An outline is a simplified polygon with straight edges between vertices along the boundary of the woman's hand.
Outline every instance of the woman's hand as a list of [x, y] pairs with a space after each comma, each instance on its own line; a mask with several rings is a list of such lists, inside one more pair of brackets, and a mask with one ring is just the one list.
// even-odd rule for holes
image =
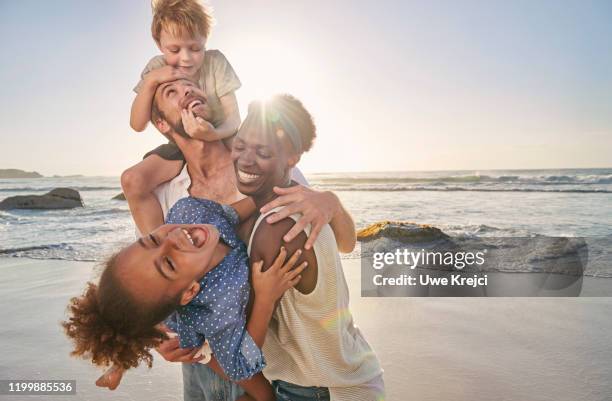
[[282, 247], [273, 264], [267, 270], [263, 271], [263, 261], [255, 262], [252, 267], [252, 278], [255, 295], [256, 300], [261, 300], [273, 304], [280, 299], [286, 290], [295, 286], [301, 278], [300, 274], [307, 266], [307, 262], [303, 262], [298, 266], [293, 268], [301, 255], [302, 251], [299, 249], [286, 261], [287, 253], [286, 248]]
[[273, 191], [280, 196], [262, 207], [260, 212], [264, 213], [279, 206], [287, 206], [280, 211], [269, 216], [266, 220], [270, 225], [276, 222], [288, 217], [293, 214], [300, 213], [302, 216], [291, 229], [283, 238], [284, 242], [289, 242], [295, 238], [307, 225], [311, 224], [311, 230], [304, 248], [309, 249], [312, 247], [324, 225], [330, 223], [332, 219], [342, 208], [339, 199], [330, 191], [317, 191], [302, 185], [295, 186], [284, 188], [275, 187]]

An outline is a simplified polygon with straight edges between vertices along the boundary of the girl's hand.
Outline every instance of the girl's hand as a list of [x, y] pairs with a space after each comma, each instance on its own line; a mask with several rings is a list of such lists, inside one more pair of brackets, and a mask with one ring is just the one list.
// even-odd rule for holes
[[209, 122], [198, 116], [195, 116], [190, 110], [186, 109], [181, 109], [181, 117], [183, 124], [185, 130], [189, 136], [195, 139], [210, 141], [215, 140], [217, 137], [215, 129], [213, 125]]
[[307, 262], [303, 262], [298, 266], [294, 268], [302, 252], [299, 248], [286, 262], [287, 250], [282, 246], [279, 254], [269, 269], [262, 271], [263, 265], [263, 261], [255, 262], [252, 267], [252, 281], [256, 299], [261, 299], [273, 304], [280, 299], [286, 290], [295, 286], [301, 278], [300, 274], [307, 266]]

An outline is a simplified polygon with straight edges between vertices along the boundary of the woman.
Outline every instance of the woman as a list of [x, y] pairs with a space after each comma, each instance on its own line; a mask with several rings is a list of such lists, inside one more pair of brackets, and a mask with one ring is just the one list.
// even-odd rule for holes
[[[384, 387], [380, 364], [370, 346], [354, 323], [348, 307], [349, 295], [334, 235], [327, 224], [321, 231], [312, 248], [303, 252], [297, 263], [307, 262], [308, 266], [302, 273], [302, 278], [296, 286], [288, 290], [280, 300], [272, 318], [264, 344], [263, 350], [268, 363], [263, 374], [273, 383], [278, 399], [296, 401], [319, 399], [372, 401], [384, 399]], [[279, 95], [264, 103], [253, 103], [232, 147], [232, 157], [237, 177], [239, 191], [252, 197], [258, 208], [277, 198], [275, 187], [285, 188], [295, 185], [290, 178], [290, 171], [298, 162], [302, 153], [310, 149], [315, 137], [315, 126], [309, 113], [297, 99], [289, 95]], [[308, 227], [289, 243], [283, 242], [283, 236], [299, 217], [295, 215], [270, 225], [265, 218], [269, 214], [282, 208], [276, 208], [263, 214], [255, 214], [241, 226], [243, 238], [248, 233], [248, 250], [251, 261], [262, 261], [268, 267], [282, 245], [291, 253], [304, 248], [309, 232]]]

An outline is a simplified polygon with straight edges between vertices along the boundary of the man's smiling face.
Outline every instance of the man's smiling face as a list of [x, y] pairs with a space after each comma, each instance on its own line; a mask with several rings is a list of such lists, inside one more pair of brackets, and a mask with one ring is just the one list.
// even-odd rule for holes
[[173, 130], [178, 134], [189, 139], [189, 135], [185, 131], [181, 117], [181, 111], [186, 110], [190, 113], [207, 121], [211, 120], [211, 111], [204, 93], [194, 82], [186, 79], [180, 79], [178, 80], [164, 83], [158, 86], [154, 99], [154, 105], [159, 111], [160, 116], [155, 123], [162, 133], [167, 134], [167, 128], [162, 121], [161, 126], [159, 120], [163, 120]]

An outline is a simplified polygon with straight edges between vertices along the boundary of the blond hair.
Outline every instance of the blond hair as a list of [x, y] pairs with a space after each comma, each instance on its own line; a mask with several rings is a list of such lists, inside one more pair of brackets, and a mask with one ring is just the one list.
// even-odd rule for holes
[[153, 18], [151, 29], [152, 35], [157, 43], [160, 39], [161, 31], [164, 30], [173, 36], [180, 37], [186, 34], [192, 37], [199, 34], [206, 38], [209, 37], [214, 20], [211, 9], [207, 6], [197, 0], [152, 0]]

